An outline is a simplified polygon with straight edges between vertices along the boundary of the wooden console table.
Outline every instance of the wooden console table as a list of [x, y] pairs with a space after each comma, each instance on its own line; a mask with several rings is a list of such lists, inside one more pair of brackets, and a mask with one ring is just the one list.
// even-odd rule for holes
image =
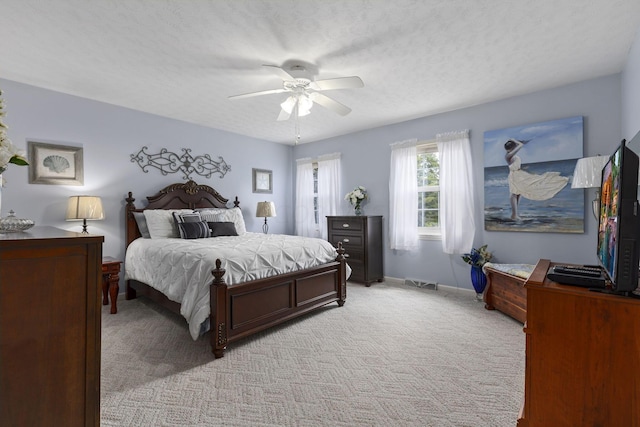
[[527, 292], [527, 319], [524, 329], [526, 336], [526, 357], [524, 403], [517, 426], [617, 426], [640, 427], [640, 406], [637, 401], [640, 393], [640, 299], [590, 291], [586, 288], [558, 284], [547, 279], [546, 274], [549, 268], [556, 263], [541, 259], [525, 284]]
[[119, 290], [119, 277], [121, 261], [111, 257], [107, 256], [102, 258], [102, 272], [103, 276], [102, 287], [102, 305], [109, 305], [109, 296], [111, 299], [111, 307], [110, 314], [117, 314], [117, 298]]

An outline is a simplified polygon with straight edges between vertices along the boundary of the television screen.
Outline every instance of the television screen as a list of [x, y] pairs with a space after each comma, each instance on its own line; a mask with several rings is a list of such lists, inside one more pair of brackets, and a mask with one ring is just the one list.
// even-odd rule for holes
[[603, 267], [611, 280], [615, 280], [615, 242], [617, 238], [617, 215], [618, 205], [617, 197], [614, 197], [614, 188], [619, 188], [619, 160], [620, 156], [616, 152], [605, 165], [602, 171], [602, 184], [600, 190], [600, 207], [598, 241], [598, 257], [602, 267]]
[[612, 283], [612, 289], [623, 292], [636, 290], [638, 277], [638, 247], [637, 243], [638, 217], [637, 191], [638, 181], [638, 156], [625, 146], [625, 140], [609, 159], [602, 171], [602, 178], [600, 190], [600, 203], [597, 253], [599, 262]]

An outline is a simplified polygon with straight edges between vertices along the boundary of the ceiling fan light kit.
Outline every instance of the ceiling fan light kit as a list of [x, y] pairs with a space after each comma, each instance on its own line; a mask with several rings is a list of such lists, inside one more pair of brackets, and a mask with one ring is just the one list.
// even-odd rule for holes
[[272, 94], [289, 93], [287, 99], [280, 104], [281, 110], [277, 119], [279, 121], [287, 120], [293, 116], [296, 121], [296, 143], [300, 141], [298, 118], [308, 115], [314, 103], [343, 116], [350, 113], [351, 109], [321, 92], [331, 90], [360, 88], [365, 86], [360, 77], [355, 76], [318, 80], [313, 80], [303, 65], [294, 64], [288, 67], [288, 71], [281, 67], [273, 65], [262, 65], [267, 69], [279, 76], [283, 81], [282, 88], [266, 90], [231, 96], [228, 98], [233, 100]]

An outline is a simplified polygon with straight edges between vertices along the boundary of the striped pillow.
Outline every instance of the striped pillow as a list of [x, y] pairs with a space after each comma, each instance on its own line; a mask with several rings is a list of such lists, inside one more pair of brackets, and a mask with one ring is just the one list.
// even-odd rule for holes
[[177, 224], [181, 239], [192, 239], [207, 238], [211, 236], [209, 225], [204, 220], [199, 222], [182, 222]]

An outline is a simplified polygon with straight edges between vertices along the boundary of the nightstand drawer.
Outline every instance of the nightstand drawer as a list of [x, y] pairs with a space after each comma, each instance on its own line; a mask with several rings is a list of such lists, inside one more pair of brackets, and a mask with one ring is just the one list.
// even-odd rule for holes
[[333, 218], [329, 220], [329, 229], [333, 231], [348, 230], [357, 231], [361, 231], [363, 228], [363, 221], [357, 217], [352, 218]]

